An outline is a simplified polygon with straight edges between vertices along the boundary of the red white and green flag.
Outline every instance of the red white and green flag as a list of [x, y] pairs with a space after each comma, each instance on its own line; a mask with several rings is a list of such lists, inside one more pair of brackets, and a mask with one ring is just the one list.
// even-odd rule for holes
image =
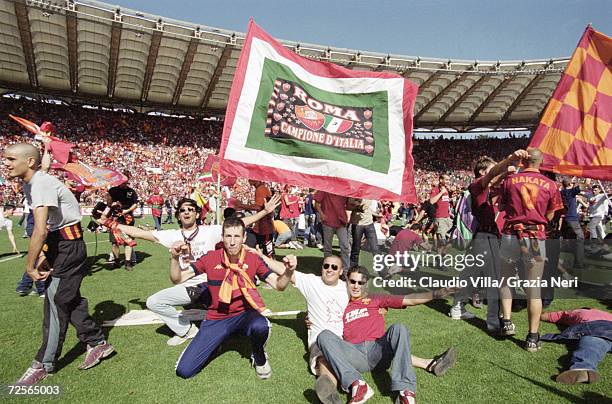
[[236, 70], [227, 107], [220, 154], [222, 175], [293, 184], [342, 195], [374, 199], [397, 200], [413, 203], [417, 202], [413, 174], [412, 141], [413, 109], [418, 87], [397, 74], [381, 72], [351, 70], [331, 63], [315, 61], [301, 56], [287, 49], [271, 37], [251, 20]]

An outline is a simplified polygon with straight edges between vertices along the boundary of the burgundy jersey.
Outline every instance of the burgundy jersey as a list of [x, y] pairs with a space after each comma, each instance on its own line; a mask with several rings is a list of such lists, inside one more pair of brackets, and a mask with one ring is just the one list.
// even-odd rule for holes
[[[556, 183], [543, 175], [536, 169], [525, 169], [524, 171], [507, 177], [502, 187], [501, 198], [500, 202], [504, 207], [507, 226], [516, 224], [533, 225], [545, 225], [549, 222], [545, 215], [563, 208], [561, 196]], [[543, 231], [538, 233], [538, 239], [544, 239], [545, 235]]]
[[350, 300], [345, 310], [343, 317], [343, 339], [349, 343], [358, 344], [367, 341], [373, 341], [381, 337], [385, 334], [385, 323], [384, 316], [378, 312], [380, 308], [403, 308], [403, 295], [375, 295], [364, 298]]

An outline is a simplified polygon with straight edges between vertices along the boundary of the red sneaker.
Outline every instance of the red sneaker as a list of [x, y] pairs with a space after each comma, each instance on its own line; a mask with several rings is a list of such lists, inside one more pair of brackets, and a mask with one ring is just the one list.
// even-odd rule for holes
[[396, 400], [396, 404], [416, 404], [416, 396], [414, 392], [406, 389], [400, 392]]
[[28, 368], [21, 378], [15, 383], [16, 385], [27, 386], [35, 385], [36, 384], [47, 377], [49, 374], [44, 368], [42, 363], [35, 360], [32, 364], [30, 368]]
[[81, 370], [85, 370], [90, 368], [96, 365], [103, 359], [111, 355], [114, 351], [114, 347], [106, 342], [102, 342], [104, 343], [94, 346], [95, 347], [88, 346], [86, 356], [82, 364], [77, 367]]
[[368, 399], [372, 397], [374, 393], [372, 389], [368, 386], [366, 382], [362, 380], [358, 380], [353, 382], [351, 386], [351, 399], [348, 404], [358, 404], [365, 403]]

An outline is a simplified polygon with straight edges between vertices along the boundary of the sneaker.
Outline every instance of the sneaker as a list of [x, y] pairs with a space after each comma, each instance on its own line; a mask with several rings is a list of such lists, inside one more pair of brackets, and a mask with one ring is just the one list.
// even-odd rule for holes
[[31, 365], [22, 376], [15, 384], [17, 385], [28, 386], [34, 385], [46, 378], [49, 374], [44, 368], [42, 363], [38, 361], [34, 360]]
[[322, 244], [318, 243], [317, 242], [316, 247], [319, 249], [323, 249], [324, 247]]
[[129, 261], [128, 260], [125, 264], [125, 270], [128, 271], [128, 272], [133, 270], [134, 265]]
[[598, 371], [591, 369], [570, 369], [560, 373], [556, 378], [556, 382], [564, 384], [573, 385], [579, 383], [594, 383], [598, 381], [600, 377]]
[[474, 293], [472, 296], [472, 306], [477, 309], [481, 309], [482, 307], [482, 302], [479, 294], [478, 293]]
[[255, 360], [253, 356], [251, 356], [252, 365], [255, 369], [256, 375], [261, 379], [269, 379], [271, 375], [272, 371], [271, 366], [270, 366], [267, 354], [266, 355], [266, 360], [264, 364], [260, 366], [255, 364]]
[[463, 303], [458, 303], [454, 305], [453, 305], [450, 310], [449, 315], [453, 320], [467, 320], [472, 319], [476, 317], [476, 315], [466, 310]]
[[21, 296], [26, 296], [32, 293], [32, 287], [25, 289], [16, 289], [16, 293], [20, 295]]
[[357, 380], [352, 383], [350, 391], [351, 391], [351, 399], [348, 404], [359, 404], [364, 403], [373, 396], [374, 392], [367, 384], [364, 380]]
[[601, 255], [603, 256], [599, 257], [605, 260], [612, 261], [612, 253], [607, 253], [609, 254]]
[[428, 365], [425, 370], [430, 373], [434, 374], [436, 376], [441, 376], [454, 366], [456, 359], [456, 352], [453, 346], [443, 353], [434, 357]]
[[416, 396], [414, 392], [406, 389], [400, 392], [399, 393], [396, 400], [396, 404], [416, 404]]
[[87, 353], [85, 358], [82, 364], [77, 367], [81, 370], [85, 370], [90, 368], [96, 365], [103, 359], [109, 356], [115, 351], [113, 346], [104, 341], [104, 342], [100, 344], [93, 347], [88, 345], [87, 349]]
[[502, 326], [500, 330], [500, 335], [503, 336], [510, 336], [515, 335], [516, 331], [516, 328], [514, 324], [510, 320], [506, 321], [504, 320]]
[[183, 336], [176, 335], [171, 338], [167, 341], [167, 345], [171, 346], [175, 346], [183, 344], [186, 341], [195, 337], [199, 330], [194, 324], [192, 324], [185, 335]]
[[328, 375], [322, 375], [317, 378], [315, 384], [315, 391], [319, 399], [322, 404], [342, 404], [343, 402], [340, 398], [337, 389], [336, 385], [331, 379]]
[[47, 296], [43, 293], [38, 295], [39, 297], [39, 298], [43, 299]]
[[541, 342], [539, 338], [539, 335], [535, 336], [537, 337], [533, 337], [527, 336], [525, 345], [525, 349], [530, 352], [536, 352], [540, 350], [541, 348]]

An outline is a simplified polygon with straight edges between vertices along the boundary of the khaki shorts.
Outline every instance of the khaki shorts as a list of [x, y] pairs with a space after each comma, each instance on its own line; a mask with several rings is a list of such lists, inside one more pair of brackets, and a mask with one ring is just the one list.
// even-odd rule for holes
[[453, 226], [453, 222], [451, 218], [435, 218], [435, 223], [437, 227], [436, 232], [440, 237], [446, 238], [450, 237], [449, 232]]

